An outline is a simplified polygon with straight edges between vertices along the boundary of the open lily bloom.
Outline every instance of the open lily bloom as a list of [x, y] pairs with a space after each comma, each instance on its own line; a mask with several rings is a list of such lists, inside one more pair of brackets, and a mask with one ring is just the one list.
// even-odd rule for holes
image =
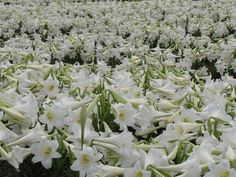
[[218, 164], [217, 165], [213, 164], [210, 164], [209, 166], [210, 172], [207, 173], [203, 176], [206, 177], [223, 177], [221, 176], [226, 177], [231, 177], [236, 176], [236, 171], [235, 169], [231, 169], [230, 166], [229, 161], [225, 160], [223, 161], [222, 161]]
[[102, 158], [102, 154], [94, 152], [94, 150], [92, 148], [88, 147], [84, 147], [84, 149], [82, 151], [74, 150], [74, 153], [77, 159], [74, 161], [71, 167], [72, 170], [76, 171], [80, 171], [80, 176], [86, 176], [86, 174], [90, 176], [91, 175], [96, 171], [97, 165], [97, 161], [101, 159]]
[[36, 143], [32, 144], [31, 149], [32, 154], [34, 154], [34, 158], [33, 156], [32, 160], [34, 163], [39, 162], [41, 162], [44, 167], [48, 169], [51, 168], [52, 164], [52, 159], [54, 158], [58, 158], [62, 156], [56, 151], [59, 145], [57, 141], [55, 140], [50, 141], [45, 139], [43, 139], [38, 143]]

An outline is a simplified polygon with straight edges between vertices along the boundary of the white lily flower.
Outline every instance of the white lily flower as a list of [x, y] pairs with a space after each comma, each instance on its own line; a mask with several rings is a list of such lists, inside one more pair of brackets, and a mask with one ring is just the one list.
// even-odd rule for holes
[[44, 105], [45, 112], [41, 115], [40, 115], [39, 119], [41, 122], [46, 124], [49, 132], [51, 132], [53, 128], [53, 127], [60, 128], [64, 125], [64, 120], [66, 113], [67, 113], [65, 108], [59, 104], [55, 103], [52, 106]]
[[205, 177], [235, 177], [236, 175], [236, 170], [230, 167], [230, 164], [228, 160], [223, 160], [218, 164], [210, 164], [209, 167], [210, 171], [203, 176]]
[[75, 171], [80, 171], [80, 176], [82, 177], [86, 176], [86, 173], [89, 177], [91, 175], [97, 170], [98, 166], [97, 161], [98, 161], [102, 158], [102, 154], [96, 152], [90, 147], [83, 147], [85, 148], [81, 151], [75, 150], [74, 148], [73, 152], [76, 157], [76, 159], [73, 163], [71, 167], [72, 170]]
[[98, 169], [96, 172], [95, 171], [93, 175], [97, 177], [112, 177], [116, 176], [121, 175], [124, 173], [125, 168], [123, 168], [112, 166], [104, 165], [100, 165], [99, 164]]
[[151, 172], [149, 171], [143, 170], [141, 167], [141, 165], [139, 161], [137, 161], [134, 166], [133, 168], [126, 168], [124, 171], [124, 177], [151, 177]]
[[52, 159], [54, 158], [58, 158], [62, 156], [56, 151], [59, 146], [59, 144], [57, 140], [51, 140], [51, 141], [44, 138], [39, 142], [35, 143], [31, 145], [31, 151], [34, 156], [32, 159], [33, 163], [41, 162], [44, 167], [48, 169], [51, 168], [52, 164]]
[[43, 88], [43, 93], [44, 93], [50, 97], [55, 97], [59, 92], [59, 87], [58, 89], [59, 83], [59, 81], [58, 80], [54, 80], [54, 79], [50, 77], [51, 78], [49, 78], [46, 80], [42, 82]]
[[151, 148], [148, 152], [148, 153], [145, 152], [141, 150], [139, 153], [140, 153], [140, 159], [146, 169], [149, 166], [147, 165], [151, 165], [159, 167], [160, 166], [168, 166], [168, 158], [166, 154], [163, 149], [157, 149]]
[[116, 112], [116, 119], [113, 121], [119, 124], [121, 129], [123, 129], [125, 125], [126, 126], [133, 126], [135, 122], [135, 118], [134, 115], [136, 112], [136, 110], [130, 105], [132, 104], [118, 104], [114, 105], [114, 108]]

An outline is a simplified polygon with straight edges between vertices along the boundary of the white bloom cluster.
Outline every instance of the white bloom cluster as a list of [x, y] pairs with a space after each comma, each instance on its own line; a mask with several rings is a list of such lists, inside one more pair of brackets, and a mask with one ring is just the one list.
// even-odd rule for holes
[[[219, 80], [214, 81], [208, 76], [193, 71], [187, 72], [179, 72], [172, 66], [165, 65], [159, 62], [143, 64], [127, 61], [114, 69], [102, 62], [97, 64], [75, 65], [60, 63], [53, 65], [36, 62], [29, 62], [21, 64], [12, 64], [8, 63], [2, 64], [1, 73], [1, 90], [0, 94], [1, 128], [0, 135], [2, 146], [0, 146], [2, 159], [6, 160], [17, 169], [26, 157], [33, 153], [32, 162], [41, 162], [45, 168], [51, 168], [54, 158], [65, 158], [60, 153], [66, 153], [71, 156], [71, 169], [80, 172], [80, 176], [110, 176], [114, 175], [135, 176], [150, 176], [152, 172], [158, 176], [167, 174], [171, 176], [189, 176], [193, 169], [196, 177], [206, 174], [205, 176], [235, 174], [234, 165], [229, 165], [236, 161], [235, 124], [236, 106], [235, 102], [236, 90], [236, 80], [232, 77], [226, 76]], [[205, 170], [209, 166], [209, 171]]]
[[236, 17], [234, 0], [220, 1], [194, 1], [190, 0], [184, 1], [179, 0], [169, 1], [157, 1], [153, 0], [149, 1], [131, 2], [90, 2], [82, 3], [66, 1], [36, 1], [23, 0], [19, 1], [10, 1], [7, 3], [0, 3], [0, 9], [1, 13], [0, 18], [0, 61], [9, 60], [14, 63], [20, 63], [25, 60], [36, 61], [41, 60], [53, 63], [56, 61], [64, 61], [70, 63], [80, 62], [78, 63], [104, 61], [114, 64], [119, 63], [128, 58], [139, 58], [144, 56], [153, 60], [162, 59], [165, 64], [170, 65], [176, 65], [176, 68], [187, 70], [191, 68], [196, 69], [206, 66], [209, 72], [223, 74], [228, 70], [234, 73], [235, 64], [234, 66], [236, 42], [235, 37], [236, 28], [235, 21]]
[[[83, 177], [154, 177], [236, 177], [236, 92], [235, 65], [236, 52], [235, 47], [235, 0], [205, 1], [182, 0], [126, 2], [94, 2], [56, 1], [41, 0], [37, 1], [21, 0], [9, 0], [4, 3], [0, 2], [0, 41], [0, 158], [7, 161], [18, 170], [22, 170], [20, 165], [29, 159], [34, 163], [40, 162], [47, 169], [57, 168], [57, 174], [64, 171], [63, 166], [70, 172]], [[222, 78], [212, 80], [217, 73]]]

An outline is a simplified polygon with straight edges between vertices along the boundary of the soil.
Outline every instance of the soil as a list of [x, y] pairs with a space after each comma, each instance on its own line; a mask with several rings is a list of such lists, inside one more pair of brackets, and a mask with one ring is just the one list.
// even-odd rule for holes
[[13, 167], [8, 163], [5, 161], [0, 161], [0, 177], [20, 177], [14, 167]]

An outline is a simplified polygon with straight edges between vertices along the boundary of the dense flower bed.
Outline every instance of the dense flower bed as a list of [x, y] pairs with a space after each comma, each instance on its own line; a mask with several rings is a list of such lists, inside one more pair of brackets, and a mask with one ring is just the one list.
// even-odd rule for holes
[[162, 58], [167, 65], [175, 64], [179, 68], [187, 70], [191, 68], [196, 69], [215, 64], [214, 74], [218, 73], [223, 74], [227, 69], [232, 70], [236, 67], [235, 59], [236, 55], [235, 46], [236, 16], [234, 0], [220, 1], [161, 1], [123, 2], [125, 3], [105, 2], [76, 3], [65, 1], [56, 1], [52, 2], [44, 0], [36, 1], [30, 1], [22, 0], [17, 2], [13, 1], [0, 4], [1, 13], [0, 18], [0, 22], [1, 26], [0, 30], [1, 60], [10, 60], [14, 63], [20, 63], [26, 60], [47, 60], [48, 62], [63, 61], [70, 63], [80, 62], [81, 63], [102, 60], [113, 64], [122, 62], [125, 58], [129, 58], [133, 56], [140, 57]]
[[148, 177], [152, 176], [165, 177], [177, 176], [182, 177], [209, 177], [236, 176], [236, 127], [236, 81], [235, 77], [236, 59], [236, 16], [234, 0], [208, 1], [162, 1], [118, 2], [91, 2], [83, 3], [64, 1], [49, 1], [43, 0], [35, 1], [21, 0], [16, 2], [12, 0], [4, 3], [0, 3], [0, 78], [0, 150], [1, 158], [19, 170], [24, 170], [23, 166], [29, 162], [40, 164], [47, 169], [53, 169], [54, 176], [63, 176], [112, 177], [120, 176], [129, 177]]

